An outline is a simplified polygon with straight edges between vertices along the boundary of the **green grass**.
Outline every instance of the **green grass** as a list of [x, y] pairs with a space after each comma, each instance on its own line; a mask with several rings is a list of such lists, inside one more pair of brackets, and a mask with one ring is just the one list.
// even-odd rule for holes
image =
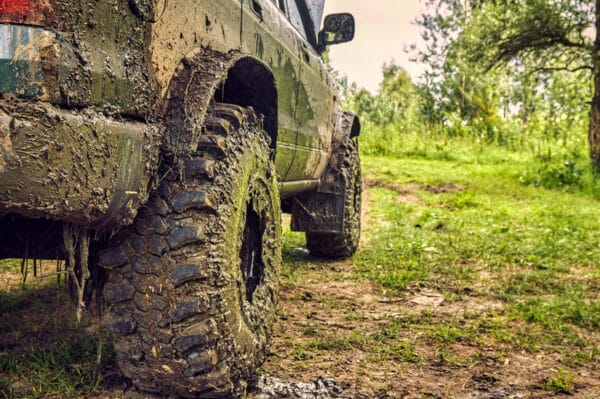
[[348, 351], [359, 350], [367, 353], [373, 361], [387, 361], [392, 360], [408, 362], [418, 362], [422, 360], [421, 356], [415, 353], [415, 347], [414, 342], [400, 338], [399, 330], [404, 328], [394, 321], [392, 321], [380, 327], [378, 331], [371, 333], [367, 333], [360, 331], [353, 331], [344, 335], [334, 334], [329, 334], [319, 335], [315, 330], [309, 335], [315, 337], [310, 342], [299, 344], [291, 344], [294, 348], [294, 353], [301, 354], [298, 360], [305, 360], [308, 355], [312, 352], [327, 351]]
[[598, 366], [597, 343], [577, 333], [578, 328], [599, 332], [600, 260], [600, 201], [591, 186], [573, 186], [550, 189], [524, 183], [520, 176], [533, 165], [534, 160], [504, 162], [491, 155], [487, 162], [413, 158], [392, 158], [363, 156], [365, 181], [370, 186], [371, 222], [366, 234], [370, 242], [355, 258], [355, 279], [368, 279], [380, 285], [391, 295], [401, 295], [424, 288], [435, 289], [452, 302], [471, 297], [502, 304], [501, 315], [480, 314], [457, 328], [446, 324], [430, 326], [430, 338], [441, 343], [461, 340], [477, 344], [486, 341], [509, 344], [516, 349], [536, 350], [547, 349], [565, 354], [568, 360], [575, 362], [582, 352], [595, 353], [589, 359]]
[[[0, 398], [76, 398], [100, 392], [103, 379], [102, 369], [110, 363], [113, 355], [109, 338], [97, 328], [88, 317], [80, 322], [76, 321], [74, 309], [70, 304], [65, 284], [58, 286], [53, 278], [51, 283], [31, 283], [24, 288], [16, 288], [0, 291], [0, 329], [2, 333], [0, 340]], [[20, 270], [20, 263], [13, 265], [13, 270]]]
[[[354, 307], [345, 313], [344, 320], [354, 325], [355, 330], [331, 332], [316, 320], [303, 325], [300, 339], [286, 336], [286, 344], [297, 362], [297, 369], [306, 371], [325, 359], [343, 359], [361, 352], [370, 359], [365, 368], [386, 369], [390, 362], [401, 365], [400, 370], [434, 367], [468, 370], [477, 365], [486, 365], [490, 371], [523, 356], [533, 359], [560, 359], [556, 364], [549, 360], [545, 375], [521, 390], [577, 394], [576, 370], [583, 368], [595, 373], [600, 371], [600, 220], [600, 182], [584, 159], [575, 157], [575, 163], [565, 162], [564, 154], [546, 158], [473, 142], [463, 146], [465, 140], [457, 139], [427, 147], [416, 137], [408, 138], [408, 148], [399, 156], [372, 155], [372, 147], [362, 154], [368, 223], [363, 230], [364, 245], [341, 274], [332, 273], [329, 262], [314, 260], [299, 248], [304, 245], [302, 234], [287, 232], [284, 247], [283, 286], [296, 292], [293, 300], [319, 304], [326, 314], [339, 314], [345, 304], [303, 292], [320, 276], [328, 281], [338, 280], [371, 281], [377, 295], [387, 296], [391, 303], [404, 303], [397, 312], [373, 314]], [[444, 297], [443, 307], [411, 313], [410, 298], [432, 291]]]
[[[521, 165], [470, 164], [414, 159], [399, 160], [363, 157], [367, 180], [389, 182], [407, 187], [417, 199], [414, 203], [402, 203], [402, 195], [381, 184], [372, 190], [371, 202], [377, 206], [372, 212], [375, 226], [370, 232], [374, 240], [381, 244], [363, 251], [357, 259], [358, 267], [367, 275], [377, 275], [381, 282], [393, 288], [404, 289], [409, 281], [422, 282], [435, 276], [452, 285], [469, 282], [476, 272], [512, 271], [507, 277], [518, 286], [519, 282], [512, 273], [530, 273], [529, 278], [540, 284], [560, 273], [568, 273], [574, 268], [597, 273], [596, 262], [600, 254], [598, 222], [600, 215], [598, 200], [589, 196], [522, 185], [517, 178]], [[550, 284], [541, 288], [562, 291], [566, 281], [554, 287]], [[456, 192], [435, 192], [450, 183]], [[464, 268], [458, 266], [466, 264], [477, 265]], [[594, 284], [593, 279], [587, 279], [587, 284]]]
[[[357, 310], [346, 312], [345, 320], [357, 326], [355, 331], [333, 334], [313, 322], [304, 327], [301, 341], [289, 339], [288, 344], [306, 369], [310, 369], [310, 360], [342, 352], [362, 351], [372, 362], [384, 364], [391, 361], [418, 367], [444, 364], [466, 368], [491, 361], [500, 365], [516, 354], [526, 353], [533, 358], [551, 355], [560, 358], [561, 370], [548, 370], [547, 380], [538, 380], [533, 389], [557, 393], [577, 393], [574, 369], [581, 367], [600, 371], [600, 228], [600, 183], [583, 157], [577, 155], [573, 164], [563, 154], [547, 157], [516, 152], [503, 147], [470, 142], [460, 139], [430, 143], [415, 137], [400, 137], [392, 140], [407, 140], [407, 149], [393, 156], [373, 155], [372, 145], [362, 154], [363, 178], [368, 190], [367, 227], [362, 231], [366, 242], [352, 260], [353, 269], [340, 275], [325, 272], [323, 279], [371, 280], [379, 292], [392, 298], [409, 298], [424, 290], [440, 293], [453, 311], [423, 311], [419, 313], [373, 319]], [[309, 286], [317, 271], [327, 269], [327, 263], [315, 261], [298, 249], [304, 245], [302, 234], [287, 232], [284, 248], [284, 287]], [[323, 308], [335, 311], [341, 304], [319, 300]], [[377, 331], [362, 329], [361, 322], [378, 323]], [[293, 300], [317, 300], [303, 296]], [[479, 308], [470, 308], [472, 303], [482, 304]]]
[[18, 266], [16, 265], [20, 265], [20, 260], [14, 259], [0, 259], [0, 271], [6, 271], [13, 270]]
[[85, 336], [52, 343], [48, 349], [28, 348], [18, 355], [0, 358], [0, 392], [7, 397], [23, 398], [54, 397], [78, 397], [83, 393], [91, 393], [99, 391], [101, 380], [100, 370], [104, 363], [96, 363], [98, 347], [97, 338], [92, 335]]
[[575, 389], [575, 383], [574, 385], [575, 376], [573, 373], [563, 369], [560, 369], [552, 374], [544, 386], [549, 389], [557, 392], [558, 393], [569, 394], [573, 394]]

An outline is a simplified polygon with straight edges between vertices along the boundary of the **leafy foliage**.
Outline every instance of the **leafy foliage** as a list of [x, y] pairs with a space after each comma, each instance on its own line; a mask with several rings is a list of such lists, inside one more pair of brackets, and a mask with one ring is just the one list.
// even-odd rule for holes
[[428, 0], [426, 13], [418, 19], [426, 46], [414, 55], [422, 63], [428, 65], [427, 71], [417, 82], [413, 82], [402, 67], [393, 63], [383, 65], [380, 89], [373, 94], [344, 80], [346, 106], [358, 113], [363, 121], [362, 152], [373, 155], [395, 155], [444, 159], [479, 159], [487, 153], [500, 154], [498, 150], [488, 151], [486, 147], [502, 148], [506, 157], [530, 158], [533, 165], [523, 175], [521, 181], [526, 184], [564, 189], [587, 184], [590, 168], [586, 161], [589, 150], [588, 133], [590, 129], [590, 100], [595, 92], [591, 87], [594, 45], [589, 31], [595, 20], [595, 9], [591, 1], [541, 0], [512, 1], [458, 0]]

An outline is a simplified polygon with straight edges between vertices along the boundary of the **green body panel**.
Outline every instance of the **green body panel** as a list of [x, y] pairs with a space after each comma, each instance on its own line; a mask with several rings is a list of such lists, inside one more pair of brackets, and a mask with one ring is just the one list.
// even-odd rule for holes
[[[0, 93], [5, 99], [0, 104], [2, 118], [0, 172], [0, 212], [63, 220], [89, 225], [121, 218], [120, 226], [132, 219], [130, 209], [146, 199], [149, 188], [148, 183], [157, 168], [165, 131], [174, 127], [165, 118], [165, 108], [174, 93], [169, 91], [174, 78], [186, 65], [186, 57], [205, 49], [225, 54], [234, 51], [256, 58], [268, 68], [275, 80], [277, 113], [275, 165], [284, 196], [288, 186], [292, 192], [314, 189], [324, 171], [330, 156], [333, 129], [341, 108], [334, 95], [333, 84], [319, 55], [271, 0], [109, 0], [91, 2], [69, 0], [51, 0], [56, 20], [49, 27], [39, 28], [11, 25], [0, 25], [0, 84]], [[60, 189], [38, 184], [50, 170], [72, 168], [70, 157], [51, 158], [44, 170], [36, 160], [41, 159], [44, 146], [53, 147], [57, 142], [75, 143], [76, 139], [68, 135], [75, 135], [87, 145], [96, 148], [105, 144], [112, 149], [106, 153], [97, 152], [88, 159], [90, 176], [80, 195], [76, 193], [79, 183], [68, 174]], [[130, 205], [115, 206], [118, 191], [138, 192]], [[10, 128], [15, 121], [26, 121], [30, 125], [24, 133]], [[9, 169], [9, 159], [19, 153], [21, 170]], [[28, 148], [23, 135], [37, 138], [39, 145]], [[60, 118], [51, 119], [38, 112], [41, 107]], [[13, 175], [36, 184], [18, 185]], [[102, 201], [96, 201], [93, 192], [108, 193]], [[135, 183], [123, 183], [132, 175], [138, 176]]]
[[148, 74], [146, 44], [147, 23], [136, 16], [126, 0], [107, 0], [90, 2], [67, 0], [53, 0], [58, 18], [59, 48], [57, 92], [48, 100], [63, 107], [103, 107], [123, 115], [138, 117], [149, 117], [155, 106], [156, 98]]
[[[333, 112], [334, 85], [327, 75], [325, 66], [316, 52], [302, 37], [271, 0], [256, 0], [261, 9], [258, 13], [250, 0], [172, 0], [158, 5], [164, 7], [156, 22], [151, 24], [150, 45], [153, 71], [158, 85], [165, 90], [170, 80], [169, 72], [177, 68], [182, 58], [199, 46], [206, 47], [225, 52], [235, 49], [250, 54], [268, 65], [274, 76], [277, 84], [278, 124], [279, 128], [276, 161], [276, 168], [281, 181], [318, 179], [325, 168], [331, 146], [331, 133], [335, 119]], [[180, 10], [187, 10], [183, 16]]]

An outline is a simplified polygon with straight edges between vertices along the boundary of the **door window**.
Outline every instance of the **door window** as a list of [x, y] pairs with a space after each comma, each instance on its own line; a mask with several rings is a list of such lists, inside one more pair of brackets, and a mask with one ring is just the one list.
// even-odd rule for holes
[[296, 0], [287, 0], [287, 8], [290, 21], [294, 27], [301, 35], [304, 39], [308, 40], [307, 37], [306, 32], [304, 28], [302, 17], [299, 10], [297, 6]]

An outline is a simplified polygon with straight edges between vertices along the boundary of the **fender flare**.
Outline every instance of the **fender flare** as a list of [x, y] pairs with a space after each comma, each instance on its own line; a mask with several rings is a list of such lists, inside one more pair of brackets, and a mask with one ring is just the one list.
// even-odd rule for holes
[[361, 127], [360, 120], [358, 116], [354, 113], [350, 112], [343, 112], [339, 115], [333, 135], [333, 145], [334, 147], [346, 137], [354, 138], [360, 136]]
[[260, 103], [255, 104], [251, 101], [245, 101], [237, 105], [254, 107], [259, 114], [265, 114], [265, 128], [271, 136], [274, 144], [277, 133], [277, 91], [273, 74], [268, 66], [261, 61], [249, 55], [236, 50], [224, 53], [207, 48], [198, 48], [187, 55], [178, 66], [168, 88], [163, 107], [160, 113], [165, 127], [165, 132], [162, 147], [163, 161], [176, 168], [189, 157], [191, 153], [197, 149], [204, 120], [216, 93], [222, 91], [236, 66], [252, 64], [253, 72], [272, 80], [266, 83], [270, 89], [267, 97], [271, 98], [271, 103], [265, 102], [257, 92], [255, 99], [260, 99]]

